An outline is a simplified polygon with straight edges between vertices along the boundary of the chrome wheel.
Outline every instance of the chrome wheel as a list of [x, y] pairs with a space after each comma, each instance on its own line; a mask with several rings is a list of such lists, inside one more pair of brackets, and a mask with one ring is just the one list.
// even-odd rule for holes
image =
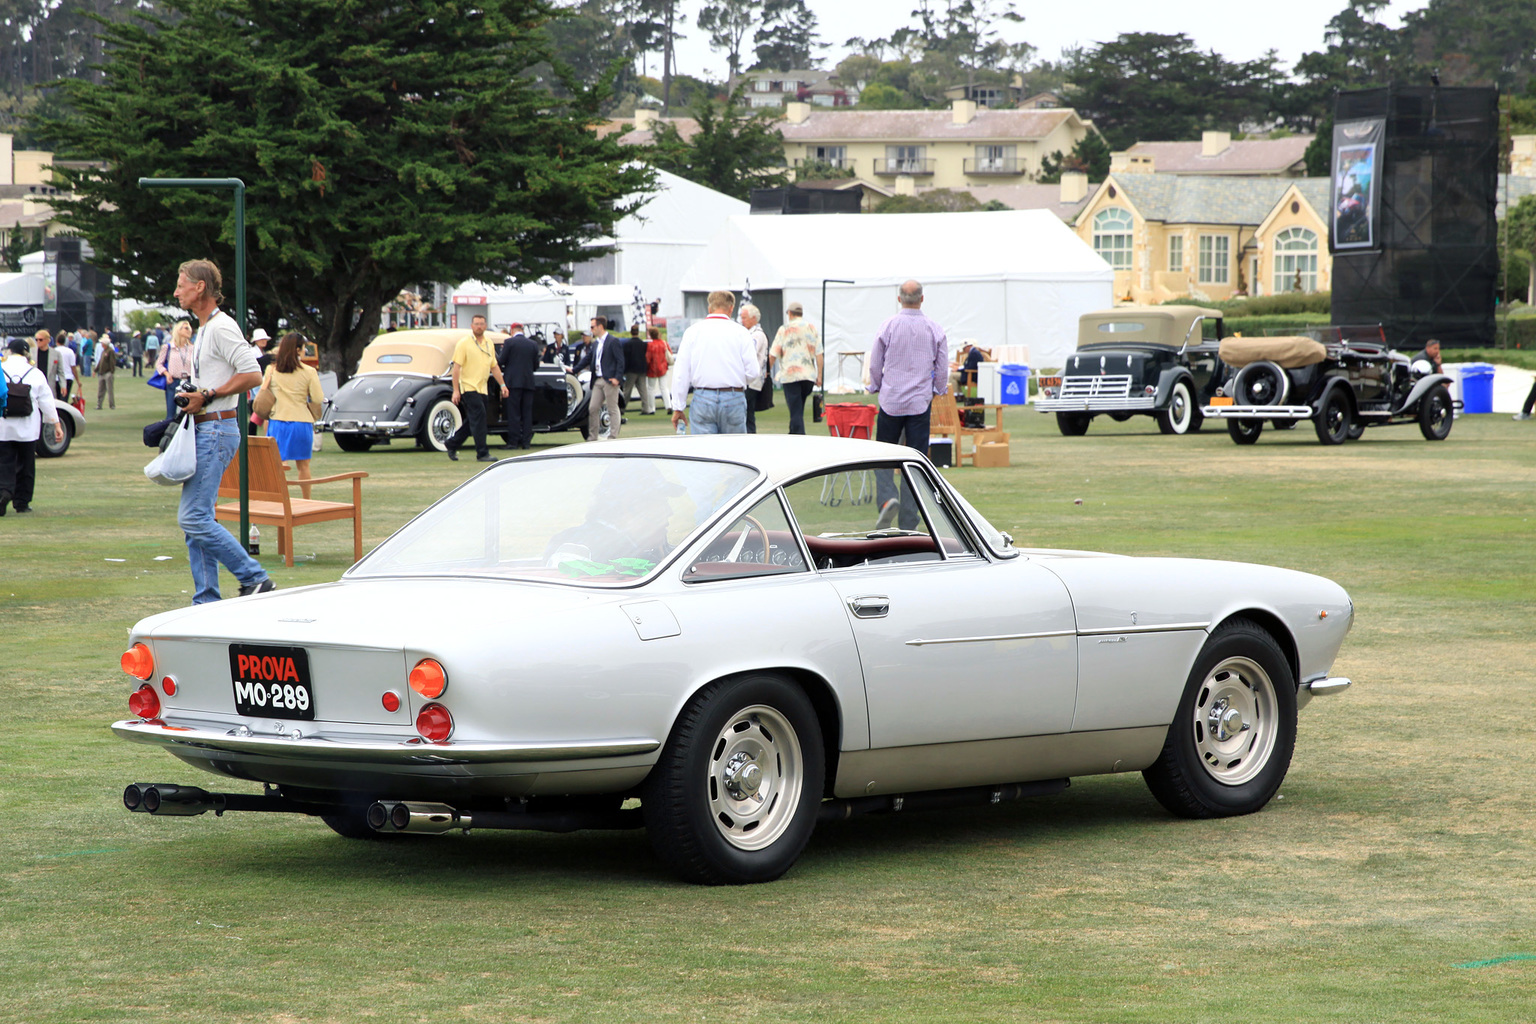
[[1275, 687], [1267, 672], [1256, 662], [1245, 657], [1233, 657], [1222, 662], [1205, 678], [1192, 710], [1192, 723], [1196, 751], [1206, 772], [1219, 783], [1236, 786], [1248, 782], [1265, 767], [1274, 748], [1277, 736]]
[[427, 446], [441, 452], [447, 450], [447, 442], [458, 430], [462, 424], [462, 415], [458, 407], [449, 398], [443, 398], [434, 404], [427, 413], [422, 429], [422, 436]]
[[714, 742], [707, 770], [709, 812], [721, 836], [732, 846], [743, 851], [757, 851], [770, 845], [782, 835], [794, 818], [804, 782], [804, 765], [799, 739], [789, 720], [774, 708], [756, 704], [731, 717]]

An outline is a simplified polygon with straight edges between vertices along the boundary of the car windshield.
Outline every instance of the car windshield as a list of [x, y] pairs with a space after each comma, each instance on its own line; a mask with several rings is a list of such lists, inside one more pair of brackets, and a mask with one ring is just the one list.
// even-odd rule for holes
[[758, 474], [739, 464], [681, 458], [583, 455], [511, 460], [469, 482], [413, 520], [347, 573], [351, 577], [465, 574], [558, 580], [596, 586], [627, 586], [647, 578], [721, 508], [745, 490]]

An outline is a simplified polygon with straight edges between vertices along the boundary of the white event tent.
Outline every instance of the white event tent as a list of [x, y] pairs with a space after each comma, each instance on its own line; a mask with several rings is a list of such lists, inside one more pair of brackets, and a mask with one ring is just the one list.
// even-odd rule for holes
[[[1109, 265], [1050, 211], [1034, 210], [943, 214], [732, 216], [681, 280], [689, 317], [704, 316], [704, 297], [713, 289], [728, 288], [739, 293], [748, 283], [771, 335], [779, 319], [768, 314], [797, 299], [818, 331], [825, 322], [826, 384], [829, 391], [857, 389], [863, 361], [853, 356], [867, 351], [882, 323], [897, 311], [896, 290], [903, 281], [916, 278], [926, 289], [923, 310], [945, 328], [953, 354], [963, 339], [975, 339], [982, 347], [1027, 346], [1032, 367], [1059, 367], [1075, 346], [1080, 315], [1113, 305], [1113, 273]], [[825, 321], [821, 304], [823, 280], [852, 280], [854, 284], [826, 284]]]

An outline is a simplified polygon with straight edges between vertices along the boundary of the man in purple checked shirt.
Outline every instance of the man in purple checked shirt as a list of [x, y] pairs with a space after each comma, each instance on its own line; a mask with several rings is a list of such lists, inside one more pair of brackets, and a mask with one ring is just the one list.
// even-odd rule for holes
[[[869, 354], [870, 390], [878, 395], [879, 407], [875, 440], [890, 443], [902, 443], [927, 455], [929, 443], [932, 398], [948, 391], [948, 342], [943, 328], [921, 311], [924, 294], [920, 283], [912, 279], [901, 285], [897, 296], [901, 310], [883, 324]], [[875, 529], [886, 529], [898, 518], [901, 529], [915, 529], [920, 515], [915, 501], [905, 492], [898, 498], [895, 472], [882, 470], [876, 473], [876, 493], [879, 515]]]

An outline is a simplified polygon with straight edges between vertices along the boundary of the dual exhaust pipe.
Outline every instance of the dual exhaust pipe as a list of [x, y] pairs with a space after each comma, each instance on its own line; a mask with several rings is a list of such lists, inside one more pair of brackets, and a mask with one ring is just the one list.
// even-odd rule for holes
[[123, 792], [123, 805], [130, 811], [162, 816], [196, 816], [212, 810], [221, 815], [227, 806], [226, 795], [211, 793], [196, 787], [167, 784], [141, 784], [128, 785]]
[[397, 801], [378, 801], [369, 806], [366, 819], [370, 827], [379, 832], [401, 832], [423, 834], [439, 834], [461, 829], [468, 830], [474, 826], [473, 817], [450, 806], [437, 803]]

